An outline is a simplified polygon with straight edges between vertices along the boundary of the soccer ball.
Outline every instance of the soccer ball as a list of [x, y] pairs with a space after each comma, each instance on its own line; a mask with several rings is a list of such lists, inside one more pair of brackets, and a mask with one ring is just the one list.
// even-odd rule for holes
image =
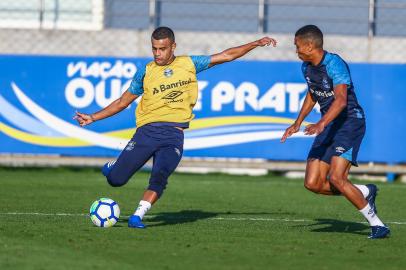
[[99, 198], [101, 199], [97, 200], [91, 205], [90, 210], [90, 217], [92, 221], [96, 226], [101, 227], [107, 228], [112, 226], [118, 221], [120, 214], [120, 210], [118, 205], [114, 200], [107, 198]]

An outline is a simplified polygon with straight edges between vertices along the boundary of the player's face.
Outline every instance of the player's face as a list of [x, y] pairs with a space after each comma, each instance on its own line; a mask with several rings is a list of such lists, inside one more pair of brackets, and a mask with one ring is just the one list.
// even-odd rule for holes
[[310, 61], [313, 48], [312, 43], [308, 40], [302, 39], [299, 37], [295, 37], [294, 43], [296, 47], [296, 52], [298, 56], [298, 58], [302, 60], [303, 61]]
[[157, 65], [162, 66], [169, 64], [174, 58], [174, 52], [176, 47], [176, 43], [171, 41], [169, 38], [162, 39], [158, 40], [151, 38], [153, 57], [154, 55], [154, 60]]

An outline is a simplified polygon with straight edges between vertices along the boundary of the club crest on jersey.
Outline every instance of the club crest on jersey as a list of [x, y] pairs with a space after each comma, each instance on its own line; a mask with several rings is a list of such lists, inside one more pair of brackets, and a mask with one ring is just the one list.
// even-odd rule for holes
[[173, 70], [169, 68], [166, 68], [164, 71], [164, 76], [167, 77], [171, 77], [173, 74]]
[[325, 76], [322, 80], [322, 84], [324, 88], [330, 89], [330, 85], [326, 77]]

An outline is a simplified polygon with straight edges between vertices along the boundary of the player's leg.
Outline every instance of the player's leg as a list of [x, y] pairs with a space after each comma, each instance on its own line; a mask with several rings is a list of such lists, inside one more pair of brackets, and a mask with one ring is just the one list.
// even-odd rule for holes
[[323, 132], [316, 136], [308, 155], [307, 160], [305, 179], [304, 186], [309, 190], [315, 193], [327, 195], [339, 195], [340, 193], [330, 186], [328, 179], [328, 173], [330, 168], [329, 160], [322, 159], [326, 154], [328, 148], [329, 148], [333, 141], [336, 129], [337, 129], [336, 124], [332, 123], [327, 126]]
[[334, 155], [331, 159], [331, 163], [329, 175], [330, 175], [330, 183], [343, 195], [358, 209], [362, 209], [368, 204], [359, 189], [356, 188], [348, 179], [346, 175], [347, 168], [350, 162], [346, 159]]
[[345, 172], [348, 165], [349, 161], [343, 158], [338, 156], [334, 156], [331, 161], [330, 182], [357, 208], [370, 224], [372, 232], [369, 238], [381, 238], [385, 237], [390, 233], [389, 228], [387, 228], [379, 218], [371, 206], [363, 196], [359, 189], [354, 186], [347, 178], [346, 180]]
[[183, 131], [177, 130], [171, 130], [175, 128], [170, 127], [169, 129], [171, 133], [173, 132], [166, 141], [168, 143], [162, 145], [154, 154], [153, 166], [148, 188], [144, 193], [142, 198], [134, 214], [129, 218], [129, 227], [140, 228], [145, 228], [146, 226], [141, 222], [145, 214], [149, 211], [152, 206], [162, 195], [167, 185], [169, 176], [172, 174], [178, 165], [181, 159], [183, 151]]
[[[377, 186], [374, 184], [368, 184], [364, 185], [358, 184], [354, 184], [355, 187], [359, 189], [363, 196], [368, 202], [372, 208], [373, 208], [375, 213], [378, 213], [375, 201], [376, 199], [377, 194], [378, 190]], [[345, 173], [346, 179], [349, 179], [349, 172], [351, 167], [351, 163], [349, 163], [346, 174]]]
[[117, 160], [106, 164], [103, 168], [103, 173], [106, 177], [108, 182], [111, 186], [118, 187], [126, 184], [133, 174], [141, 168], [150, 158], [153, 154], [156, 148], [155, 149], [154, 145], [149, 143], [150, 140], [141, 127], [137, 131], [127, 145], [120, 154]]
[[[317, 136], [314, 141], [312, 147], [309, 152], [307, 165], [306, 169], [305, 186], [308, 190], [319, 194], [330, 195], [341, 195], [340, 191], [330, 184], [329, 179], [329, 174], [331, 158], [335, 154], [334, 152], [337, 145], [337, 141], [348, 140], [348, 132], [354, 137], [349, 139], [354, 143], [354, 151], [351, 150], [351, 154], [354, 154], [356, 161], [356, 156], [365, 131], [365, 124], [363, 120], [357, 119], [355, 122], [350, 120], [346, 121], [339, 121], [329, 124], [322, 133]], [[363, 195], [376, 210], [375, 199], [377, 192], [376, 186], [372, 184], [366, 185], [355, 185], [362, 193]], [[351, 167], [351, 162], [346, 169], [346, 178], [348, 179], [349, 171]], [[353, 129], [355, 126], [355, 130], [348, 131], [349, 129]]]
[[[358, 188], [349, 181], [348, 176], [351, 163], [352, 164], [357, 166], [357, 156], [361, 142], [365, 132], [365, 123], [363, 119], [357, 119], [347, 119], [341, 129], [339, 129], [334, 139], [334, 142], [326, 152], [325, 158], [329, 158], [331, 160], [330, 167], [330, 183], [338, 189], [362, 214], [370, 224], [372, 231], [370, 238], [383, 238], [390, 234], [390, 230], [382, 222], [377, 215], [374, 207], [375, 197], [371, 201], [371, 196], [376, 197], [376, 189], [375, 192], [367, 186], [368, 190], [361, 191], [360, 185]], [[367, 192], [369, 194], [365, 196]]]
[[328, 180], [328, 175], [330, 168], [330, 164], [327, 163], [319, 159], [313, 158], [309, 158], [307, 162], [306, 169], [305, 180], [304, 184], [305, 188], [315, 193], [327, 195], [339, 195], [341, 194], [334, 189], [331, 189], [330, 184]]
[[[330, 164], [322, 160], [314, 159], [309, 159], [307, 162], [306, 169], [305, 182], [304, 184], [307, 189], [315, 193], [327, 195], [342, 195], [333, 185], [330, 185], [329, 178], [328, 174], [330, 169]], [[358, 188], [371, 205], [376, 209], [375, 204], [375, 198], [377, 194], [377, 187], [373, 184], [362, 185], [358, 184], [353, 185]], [[349, 171], [351, 167], [351, 163], [349, 163], [345, 173], [345, 178], [348, 179]]]
[[145, 214], [149, 211], [152, 206], [162, 195], [167, 185], [169, 176], [173, 173], [180, 161], [182, 153], [180, 151], [179, 147], [169, 146], [158, 150], [154, 155], [154, 163], [148, 188], [144, 193], [135, 212], [130, 218], [129, 223], [129, 227], [142, 228], [147, 227], [141, 222]]

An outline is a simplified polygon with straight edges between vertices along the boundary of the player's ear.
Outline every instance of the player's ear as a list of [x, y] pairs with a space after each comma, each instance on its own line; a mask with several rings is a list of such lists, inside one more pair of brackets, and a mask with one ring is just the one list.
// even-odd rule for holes
[[172, 53], [173, 52], [174, 52], [176, 48], [176, 42], [173, 42], [171, 46]]
[[314, 41], [310, 40], [307, 40], [306, 43], [306, 47], [308, 52], [312, 52], [315, 48], [315, 44]]

